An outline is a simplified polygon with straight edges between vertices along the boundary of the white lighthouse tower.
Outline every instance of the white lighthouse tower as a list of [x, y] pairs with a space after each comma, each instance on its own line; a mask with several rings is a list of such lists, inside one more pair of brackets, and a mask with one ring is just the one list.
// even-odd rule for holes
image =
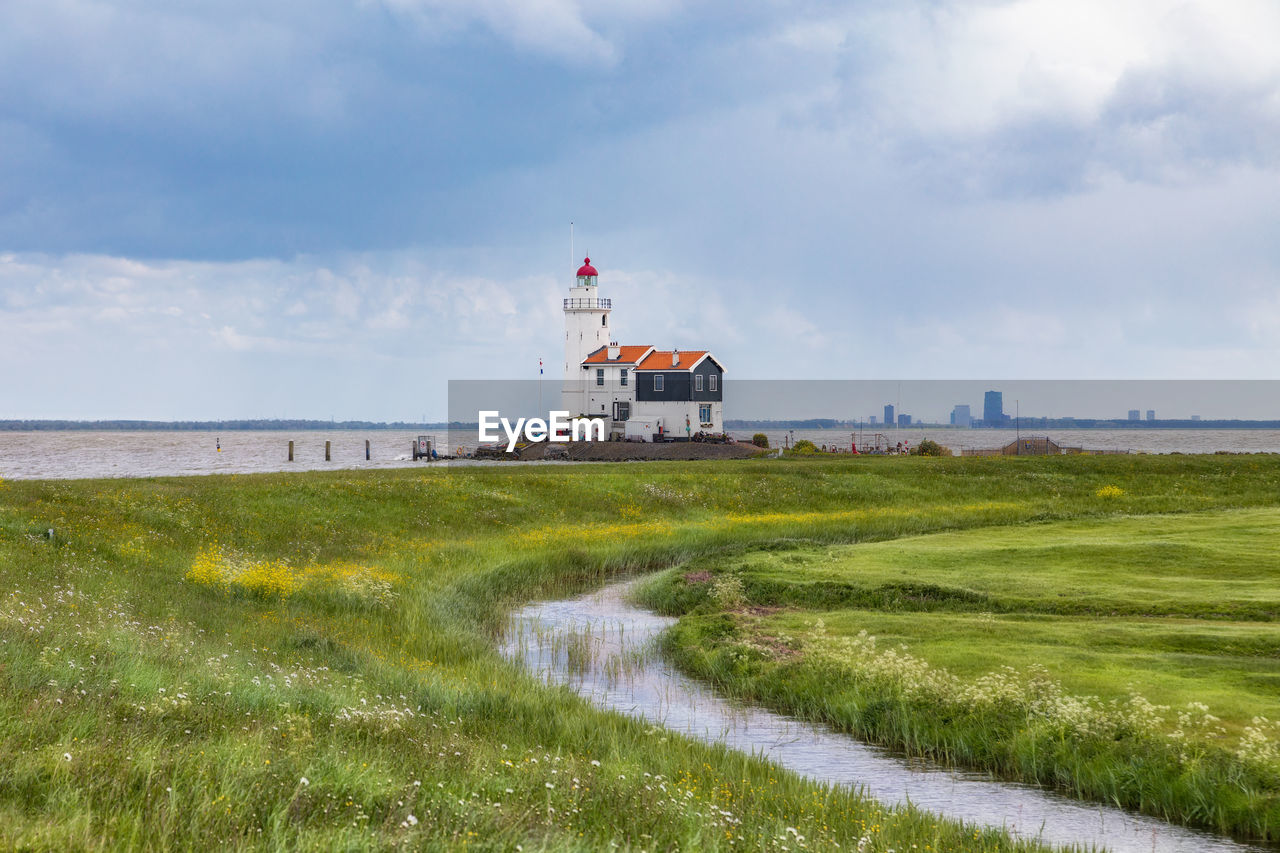
[[565, 341], [564, 385], [562, 395], [562, 407], [572, 415], [585, 414], [587, 405], [586, 393], [587, 387], [586, 377], [582, 369], [582, 362], [593, 352], [610, 343], [612, 334], [609, 325], [611, 300], [598, 297], [598, 273], [587, 256], [576, 274], [576, 284], [570, 288], [569, 297], [564, 299]]

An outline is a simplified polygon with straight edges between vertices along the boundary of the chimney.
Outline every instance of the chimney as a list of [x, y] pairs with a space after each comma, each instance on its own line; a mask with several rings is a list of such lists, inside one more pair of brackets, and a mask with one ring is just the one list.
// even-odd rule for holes
[[680, 354], [678, 349], [674, 349], [672, 352], [672, 366], [675, 367], [679, 365], [679, 358]]
[[607, 353], [608, 360], [615, 360], [619, 358], [620, 354], [620, 347], [616, 341], [611, 341], [608, 346]]

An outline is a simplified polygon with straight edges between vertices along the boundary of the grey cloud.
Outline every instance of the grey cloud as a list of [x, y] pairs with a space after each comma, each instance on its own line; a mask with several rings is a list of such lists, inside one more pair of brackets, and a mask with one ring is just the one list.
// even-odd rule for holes
[[[1266, 42], [1265, 28], [1272, 27], [1271, 44], [1280, 38], [1280, 22], [1272, 13], [1259, 13], [1252, 22], [1247, 9], [1221, 10], [1203, 3], [1187, 3], [1165, 12], [1154, 2], [1109, 10], [1116, 17], [1135, 16], [1115, 33], [1105, 59], [1074, 58], [1065, 50], [1077, 37], [1082, 55], [1089, 46], [1083, 33], [1063, 34], [1060, 41], [1018, 41], [1019, 27], [1031, 27], [1031, 3], [908, 3], [887, 11], [858, 10], [835, 15], [828, 24], [845, 33], [835, 50], [832, 96], [807, 110], [812, 127], [840, 129], [858, 144], [887, 152], [921, 187], [936, 195], [963, 197], [1047, 197], [1089, 190], [1107, 177], [1154, 183], [1174, 183], [1240, 166], [1273, 170], [1280, 161], [1280, 58], [1259, 46]], [[1057, 51], [1061, 57], [1041, 56], [1042, 48]]]
[[1121, 79], [1100, 120], [1107, 145], [1122, 173], [1147, 179], [1180, 178], [1186, 171], [1242, 165], [1271, 169], [1280, 164], [1280, 74], [1267, 80], [1236, 86], [1199, 78], [1187, 69], [1146, 70], [1129, 72]]
[[[624, 340], [715, 349], [733, 376], [1005, 375], [1016, 367], [1042, 375], [1170, 375], [1211, 369], [1251, 376], [1277, 363], [1275, 291], [1280, 284], [1274, 87], [1265, 55], [1244, 72], [1177, 52], [1107, 73], [1105, 88], [1065, 92], [1047, 63], [995, 96], [933, 76], [932, 52], [949, 46], [946, 23], [967, 10], [1017, 8], [1019, 3], [932, 3], [930, 39], [921, 50], [911, 28], [880, 26], [887, 6], [759, 7], [731, 17], [721, 5], [678, 10], [658, 28], [583, 7], [581, 20], [619, 50], [617, 63], [573, 63], [490, 31], [472, 10], [410, 26], [377, 3], [166, 5], [114, 2], [111, 21], [62, 21], [81, 7], [62, 1], [0, 5], [0, 17], [45, 16], [26, 55], [46, 73], [23, 72], [0, 31], [0, 230], [0, 268], [1, 353], [15, 364], [0, 390], [49, 414], [143, 416], [166, 399], [182, 409], [161, 415], [309, 414], [335, 397], [352, 401], [352, 417], [405, 417], [394, 401], [425, 395], [435, 377], [520, 377], [538, 359], [558, 363], [570, 220], [600, 266]], [[943, 70], [987, 82], [977, 58], [966, 52]], [[404, 375], [427, 377], [406, 391]], [[181, 48], [202, 45], [187, 63]]]

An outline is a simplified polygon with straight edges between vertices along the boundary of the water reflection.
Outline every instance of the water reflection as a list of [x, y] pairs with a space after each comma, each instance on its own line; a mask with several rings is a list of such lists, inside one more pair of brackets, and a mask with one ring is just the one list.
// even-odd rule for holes
[[911, 804], [948, 817], [1005, 829], [1015, 836], [1040, 840], [1055, 846], [1097, 846], [1121, 853], [1231, 853], [1270, 850], [1099, 805], [1082, 803], [1033, 787], [995, 781], [984, 775], [952, 771], [913, 762], [821, 727], [729, 701], [672, 669], [654, 650], [654, 638], [675, 621], [630, 605], [626, 599], [634, 580], [578, 598], [534, 604], [514, 614], [502, 652], [554, 684], [567, 685], [601, 708], [622, 712], [695, 738], [762, 755], [782, 766], [816, 780], [862, 788], [868, 796], [889, 804]]

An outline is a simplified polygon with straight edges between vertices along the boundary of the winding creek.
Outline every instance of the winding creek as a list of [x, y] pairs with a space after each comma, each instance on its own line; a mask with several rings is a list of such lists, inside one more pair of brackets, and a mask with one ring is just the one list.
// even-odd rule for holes
[[616, 583], [578, 598], [533, 604], [515, 613], [501, 651], [550, 683], [568, 686], [600, 708], [621, 712], [690, 737], [760, 755], [781, 766], [818, 781], [860, 788], [869, 796], [888, 804], [907, 804], [957, 820], [1004, 828], [1017, 837], [1035, 838], [1054, 846], [1097, 846], [1118, 853], [1275, 853], [1276, 847], [1250, 845], [1105, 806], [1078, 802], [1035, 787], [995, 781], [989, 776], [923, 765], [823, 727], [732, 702], [680, 673], [652, 651], [656, 637], [676, 620], [630, 605], [627, 595], [636, 581]]

